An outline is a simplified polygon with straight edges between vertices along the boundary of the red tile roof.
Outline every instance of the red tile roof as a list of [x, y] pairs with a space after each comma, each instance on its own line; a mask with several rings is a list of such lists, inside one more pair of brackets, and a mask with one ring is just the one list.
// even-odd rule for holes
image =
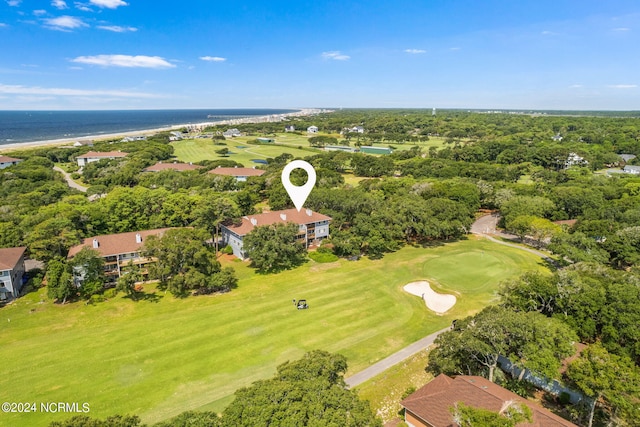
[[19, 159], [6, 156], [2, 155], [0, 155], [0, 163], [10, 163], [22, 161], [22, 159]]
[[[153, 235], [160, 236], [170, 228], [161, 228], [163, 229], [146, 230], [142, 231], [96, 236], [83, 239], [82, 243], [71, 248], [68, 254], [68, 258], [72, 258], [85, 247], [96, 250], [104, 257], [127, 253], [133, 253], [139, 251], [148, 237]], [[140, 235], [142, 242], [138, 243], [135, 238], [138, 233]], [[98, 247], [94, 249], [94, 238], [98, 243]]]
[[77, 158], [101, 158], [122, 157], [126, 157], [128, 153], [123, 152], [119, 151], [103, 152], [98, 152], [90, 151], [83, 155], [77, 156]]
[[531, 401], [524, 399], [512, 392], [479, 376], [459, 376], [454, 379], [442, 374], [403, 400], [400, 404], [414, 415], [434, 427], [453, 427], [457, 426], [450, 411], [451, 407], [460, 402], [473, 407], [486, 409], [495, 412], [504, 410], [508, 402], [514, 402], [526, 405], [531, 409], [533, 423], [518, 423], [517, 427], [577, 427], [576, 425], [554, 414]]
[[164, 163], [160, 162], [144, 169], [145, 171], [150, 172], [156, 172], [166, 170], [187, 171], [201, 169], [202, 166], [190, 164], [191, 163]]
[[233, 167], [234, 168], [228, 167], [218, 167], [208, 172], [210, 173], [219, 175], [234, 176], [260, 176], [266, 172], [263, 170], [251, 168]]
[[26, 247], [15, 247], [11, 248], [0, 248], [0, 270], [10, 270], [14, 269], [23, 256], [26, 249]]
[[[321, 221], [330, 221], [331, 217], [306, 209], [302, 209], [299, 213], [296, 208], [278, 211], [268, 212], [260, 214], [246, 216], [242, 218], [242, 223], [237, 226], [228, 226], [227, 228], [238, 235], [243, 236], [249, 233], [256, 226], [269, 225], [277, 223], [283, 223], [292, 222], [299, 225], [315, 223]], [[255, 225], [252, 222], [254, 219]]]

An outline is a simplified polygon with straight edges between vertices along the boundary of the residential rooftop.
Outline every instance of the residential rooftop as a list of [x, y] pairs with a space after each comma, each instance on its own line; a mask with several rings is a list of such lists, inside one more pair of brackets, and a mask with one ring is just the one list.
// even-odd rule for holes
[[27, 247], [14, 247], [12, 248], [0, 248], [0, 270], [12, 270], [17, 265], [24, 253]]
[[296, 208], [284, 210], [275, 211], [252, 215], [244, 216], [240, 225], [226, 227], [238, 236], [243, 236], [247, 234], [257, 226], [270, 225], [278, 223], [284, 223], [292, 222], [301, 225], [316, 223], [322, 221], [331, 221], [330, 217], [313, 211], [309, 209], [302, 209], [299, 213]]
[[208, 172], [214, 174], [221, 175], [238, 177], [239, 176], [259, 176], [263, 175], [266, 171], [260, 169], [240, 167], [218, 167]]
[[157, 229], [96, 236], [83, 239], [82, 243], [69, 249], [68, 258], [71, 258], [81, 251], [84, 247], [96, 250], [102, 257], [112, 256], [120, 254], [138, 252], [149, 236], [161, 236], [168, 228]]
[[77, 158], [102, 158], [121, 157], [125, 157], [129, 154], [128, 153], [119, 151], [103, 152], [99, 152], [91, 151], [85, 154], [77, 156]]
[[511, 402], [525, 405], [531, 409], [533, 422], [518, 423], [516, 427], [577, 427], [576, 425], [554, 414], [535, 403], [525, 399], [506, 389], [479, 376], [459, 376], [452, 378], [444, 374], [440, 374], [433, 380], [409, 396], [400, 403], [413, 415], [432, 427], [457, 427], [450, 410], [457, 403], [463, 403], [468, 406], [485, 409], [495, 412], [500, 412], [505, 410]]
[[6, 163], [17, 162], [22, 161], [22, 159], [14, 158], [2, 155], [0, 155], [0, 163]]

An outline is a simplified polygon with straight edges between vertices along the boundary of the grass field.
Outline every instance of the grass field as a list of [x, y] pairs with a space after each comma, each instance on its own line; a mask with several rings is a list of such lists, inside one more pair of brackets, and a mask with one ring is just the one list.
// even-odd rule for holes
[[368, 400], [372, 408], [383, 421], [387, 422], [397, 418], [402, 418], [399, 414], [401, 407], [400, 402], [405, 392], [411, 387], [418, 389], [433, 379], [434, 376], [424, 370], [428, 363], [429, 351], [424, 350], [410, 357], [398, 364], [390, 368], [381, 374], [358, 386], [356, 390], [360, 398]]
[[[91, 416], [102, 417], [116, 413], [136, 413], [146, 422], [156, 422], [190, 409], [220, 411], [231, 402], [233, 391], [258, 379], [272, 376], [278, 363], [299, 358], [306, 350], [319, 349], [342, 353], [349, 359], [349, 376], [430, 333], [443, 328], [453, 320], [478, 311], [493, 300], [498, 282], [526, 270], [545, 268], [540, 259], [528, 253], [472, 237], [468, 240], [427, 248], [407, 247], [380, 260], [340, 261], [328, 264], [308, 263], [297, 269], [274, 275], [257, 275], [242, 262], [225, 261], [234, 266], [240, 279], [239, 288], [227, 294], [176, 299], [159, 291], [156, 298], [135, 303], [120, 296], [93, 306], [80, 303], [57, 306], [46, 301], [44, 289], [27, 295], [11, 305], [0, 309], [1, 339], [0, 358], [3, 362], [3, 374], [0, 378], [0, 402], [88, 402]], [[421, 299], [404, 293], [401, 286], [418, 279], [431, 279], [435, 291], [456, 293], [458, 302], [448, 315], [438, 316], [428, 311]], [[0, 414], [0, 426], [39, 426], [55, 419], [67, 418], [69, 414]], [[293, 299], [308, 299], [310, 310], [297, 311], [291, 303]]]
[[[264, 160], [268, 158], [272, 158], [287, 152], [295, 157], [303, 157], [324, 151], [309, 146], [308, 136], [293, 134], [279, 134], [275, 136], [276, 144], [253, 145], [246, 142], [257, 139], [255, 136], [247, 137], [238, 137], [223, 142], [224, 145], [216, 145], [209, 139], [186, 139], [172, 143], [176, 159], [186, 162], [197, 162], [203, 160], [214, 160], [226, 158], [237, 162], [249, 167], [258, 165], [251, 160]], [[418, 144], [425, 152], [430, 147], [442, 147], [445, 139], [433, 138], [428, 141], [417, 144], [413, 143], [399, 144], [373, 144], [382, 147], [391, 146], [395, 149], [402, 150], [407, 150]], [[229, 149], [231, 153], [228, 157], [223, 157], [215, 152], [225, 147]]]

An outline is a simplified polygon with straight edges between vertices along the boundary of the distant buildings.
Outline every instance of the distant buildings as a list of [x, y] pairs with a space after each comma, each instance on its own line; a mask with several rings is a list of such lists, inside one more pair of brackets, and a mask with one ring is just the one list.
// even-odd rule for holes
[[453, 378], [441, 373], [436, 378], [404, 399], [401, 403], [405, 411], [405, 422], [411, 427], [449, 427], [456, 426], [451, 409], [458, 403], [499, 413], [505, 411], [510, 405], [517, 404], [526, 406], [531, 410], [533, 423], [518, 424], [518, 426], [543, 427], [577, 427], [576, 425], [556, 415], [535, 403], [527, 400], [504, 388], [482, 377], [461, 375]]
[[264, 175], [265, 171], [260, 169], [239, 167], [218, 167], [208, 172], [212, 174], [227, 176], [231, 176], [235, 177], [238, 182], [244, 182], [250, 177]]
[[13, 248], [0, 248], [0, 300], [5, 301], [14, 299], [18, 297], [23, 285], [23, 279], [25, 271], [24, 258], [26, 247], [15, 247]]
[[295, 132], [296, 129], [294, 125], [289, 125], [285, 127], [285, 132]]
[[357, 152], [357, 148], [352, 147], [348, 146], [343, 146], [328, 145], [324, 146], [324, 151], [338, 151], [349, 152], [353, 153]]
[[365, 131], [364, 127], [360, 126], [355, 126], [351, 128], [344, 128], [342, 132], [343, 134], [350, 133], [358, 133], [363, 134]]
[[124, 158], [129, 154], [124, 152], [119, 151], [105, 152], [98, 152], [90, 151], [90, 152], [76, 157], [77, 162], [80, 167], [84, 166], [90, 163], [106, 159]]
[[0, 169], [2, 169], [15, 165], [24, 160], [1, 155], [0, 156]]
[[331, 218], [308, 209], [302, 210], [299, 212], [295, 209], [287, 209], [289, 210], [276, 211], [242, 217], [241, 225], [221, 226], [223, 243], [230, 246], [233, 250], [233, 254], [240, 259], [245, 259], [248, 255], [243, 248], [243, 240], [245, 236], [258, 226], [270, 225], [278, 223], [286, 223], [291, 222], [299, 225], [299, 230], [297, 240], [302, 243], [307, 247], [313, 244], [319, 243], [322, 239], [329, 236], [329, 226]]
[[223, 136], [226, 137], [237, 137], [242, 136], [242, 133], [236, 128], [231, 128], [233, 129], [229, 129], [224, 132], [223, 131]]
[[317, 126], [312, 125], [307, 128], [307, 133], [310, 134], [317, 134], [319, 130]]
[[184, 171], [188, 171], [202, 169], [203, 167], [198, 165], [194, 165], [190, 163], [178, 163], [174, 162], [167, 163], [159, 162], [151, 166], [144, 169], [145, 172], [157, 172], [167, 170]]
[[566, 169], [573, 166], [587, 166], [589, 162], [579, 155], [577, 153], [571, 152], [567, 157], [567, 158], [564, 163], [564, 165], [565, 169]]
[[257, 142], [264, 143], [275, 143], [275, 139], [274, 138], [260, 137], [256, 139], [259, 141]]
[[619, 156], [626, 164], [635, 158], [636, 158], [636, 156], [632, 154], [619, 154]]
[[640, 166], [626, 165], [625, 165], [622, 172], [636, 175], [640, 174]]
[[[169, 228], [158, 229], [124, 233], [96, 236], [83, 239], [82, 243], [69, 249], [68, 258], [71, 259], [84, 248], [89, 248], [98, 252], [105, 262], [105, 274], [107, 277], [107, 282], [115, 282], [122, 274], [124, 268], [132, 265], [136, 265], [142, 268], [155, 261], [154, 259], [142, 257], [140, 251], [147, 238], [151, 236], [156, 236], [161, 237]], [[82, 282], [84, 275], [82, 271], [76, 271], [74, 281], [78, 284]]]

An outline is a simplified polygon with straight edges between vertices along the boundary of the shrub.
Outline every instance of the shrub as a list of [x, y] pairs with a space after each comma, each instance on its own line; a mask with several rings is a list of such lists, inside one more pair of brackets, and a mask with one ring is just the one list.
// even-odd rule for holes
[[220, 251], [224, 254], [228, 255], [232, 255], [233, 253], [233, 248], [229, 245], [227, 245]]
[[308, 254], [309, 258], [310, 258], [316, 262], [321, 263], [325, 263], [334, 262], [338, 260], [338, 256], [329, 251], [330, 252], [321, 251], [320, 249], [314, 252], [311, 252]]

